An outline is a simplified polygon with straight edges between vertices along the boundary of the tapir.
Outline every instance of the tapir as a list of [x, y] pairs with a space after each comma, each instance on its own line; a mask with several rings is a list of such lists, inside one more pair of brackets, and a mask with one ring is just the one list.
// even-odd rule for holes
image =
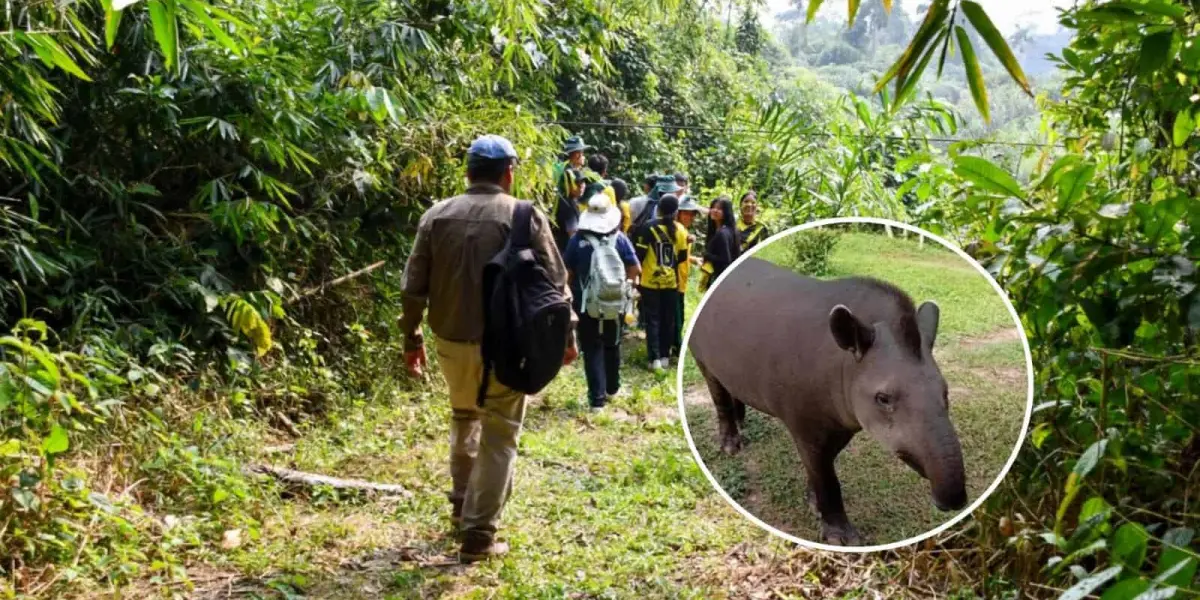
[[807, 501], [820, 516], [822, 542], [839, 545], [862, 545], [862, 537], [846, 516], [841, 488], [834, 467], [835, 458], [861, 429], [930, 482], [933, 503], [941, 511], [959, 510], [968, 503], [961, 445], [948, 413], [948, 386], [932, 354], [940, 316], [939, 306], [930, 300], [916, 307], [910, 297], [894, 285], [869, 277], [816, 280], [752, 257], [733, 268], [711, 292], [696, 319], [687, 345], [707, 384], [717, 412], [722, 451], [733, 456], [745, 442], [741, 434], [747, 406], [783, 421], [800, 455], [808, 483]]

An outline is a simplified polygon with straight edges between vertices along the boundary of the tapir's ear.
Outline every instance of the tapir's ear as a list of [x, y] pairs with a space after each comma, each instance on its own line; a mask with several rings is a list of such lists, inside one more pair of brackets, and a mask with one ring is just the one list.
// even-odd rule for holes
[[928, 350], [932, 349], [936, 338], [940, 314], [940, 310], [937, 304], [932, 301], [925, 301], [918, 309], [916, 318], [922, 341], [923, 347]]
[[860, 321], [846, 306], [839, 304], [832, 309], [829, 315], [831, 332], [839, 347], [852, 353], [857, 360], [861, 360], [874, 342], [874, 329]]

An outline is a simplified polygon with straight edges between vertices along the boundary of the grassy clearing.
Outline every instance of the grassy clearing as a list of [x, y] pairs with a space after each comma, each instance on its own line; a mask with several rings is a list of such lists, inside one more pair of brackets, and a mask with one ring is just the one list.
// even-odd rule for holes
[[[951, 389], [951, 416], [962, 442], [971, 499], [983, 493], [1007, 462], [1019, 436], [1025, 413], [1027, 384], [1024, 354], [1016, 324], [993, 288], [974, 268], [934, 242], [920, 246], [913, 240], [858, 233], [844, 234], [832, 257], [833, 276], [868, 275], [896, 283], [918, 302], [933, 299], [943, 308], [935, 355]], [[781, 422], [752, 410], [748, 412], [745, 434], [749, 444], [733, 459], [720, 453], [713, 405], [693, 362], [685, 358], [685, 407], [690, 430], [704, 462], [729, 495], [767, 523], [805, 539], [817, 539], [820, 524], [805, 503], [805, 477], [793, 444]], [[839, 457], [837, 465], [849, 516], [863, 534], [874, 543], [894, 542], [925, 532], [952, 517], [933, 508], [927, 482], [866, 435], [859, 435]], [[759, 250], [754, 255], [784, 266], [791, 265], [790, 248], [785, 238]]]

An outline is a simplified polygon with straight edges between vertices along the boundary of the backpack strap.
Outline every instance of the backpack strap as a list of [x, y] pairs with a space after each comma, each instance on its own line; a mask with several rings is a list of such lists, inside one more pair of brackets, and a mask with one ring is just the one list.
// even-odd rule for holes
[[533, 203], [528, 201], [518, 201], [514, 209], [512, 220], [512, 227], [510, 234], [509, 242], [514, 249], [522, 249], [531, 247], [532, 231]]

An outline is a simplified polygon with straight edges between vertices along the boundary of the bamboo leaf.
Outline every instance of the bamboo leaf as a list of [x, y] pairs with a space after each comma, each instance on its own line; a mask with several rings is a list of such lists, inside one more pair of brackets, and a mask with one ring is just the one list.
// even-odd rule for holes
[[105, 22], [105, 32], [106, 48], [111, 50], [115, 42], [123, 12], [121, 9], [116, 8], [116, 4], [122, 0], [104, 0]]
[[963, 0], [960, 6], [972, 25], [1008, 72], [1010, 76], [1026, 93], [1032, 97], [1031, 85], [1004, 38], [978, 3], [972, 0]]
[[892, 0], [882, 0], [883, 5], [886, 12], [890, 14], [892, 10], [892, 4], [893, 6]]
[[807, 10], [806, 23], [811, 23], [814, 19], [818, 10], [822, 4], [824, 0], [810, 0]]
[[154, 36], [164, 55], [165, 66], [169, 69], [177, 65], [178, 53], [178, 41], [176, 25], [176, 3], [172, 0], [149, 0], [149, 12]]
[[848, 27], [853, 26], [857, 12], [859, 8], [861, 0], [848, 0], [848, 10], [849, 16], [848, 23]]
[[983, 79], [983, 75], [972, 45], [965, 29], [960, 26], [956, 26], [957, 40], [962, 53], [962, 57], [971, 94], [974, 101], [983, 118], [985, 123], [990, 123], [987, 92]]
[[905, 82], [903, 87], [897, 93], [897, 98], [894, 107], [897, 108], [904, 105], [915, 91], [918, 82], [923, 72], [926, 68], [932, 57], [937, 51], [938, 44], [944, 38], [949, 39], [949, 29], [943, 29], [937, 38], [930, 44], [928, 49], [925, 54]]
[[182, 5], [200, 21], [207, 29], [210, 33], [223, 47], [236, 54], [240, 53], [240, 47], [208, 13], [207, 5], [195, 0], [181, 0]]
[[903, 83], [912, 67], [924, 52], [926, 47], [935, 34], [944, 24], [948, 16], [946, 0], [938, 0], [933, 3], [927, 11], [925, 18], [909, 45], [901, 56], [877, 83], [873, 91], [876, 95], [892, 78], [897, 78], [897, 94], [904, 87]]

